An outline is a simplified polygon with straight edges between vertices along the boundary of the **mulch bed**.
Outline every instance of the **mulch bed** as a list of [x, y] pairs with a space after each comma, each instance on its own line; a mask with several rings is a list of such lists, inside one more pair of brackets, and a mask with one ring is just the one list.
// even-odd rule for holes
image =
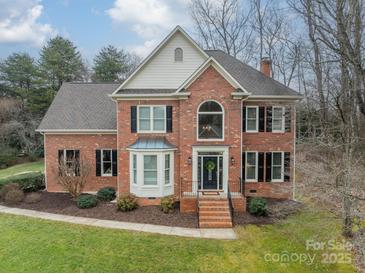
[[[20, 208], [74, 216], [120, 221], [141, 223], [181, 227], [198, 228], [198, 219], [197, 214], [184, 214], [180, 213], [178, 203], [173, 213], [167, 214], [163, 213], [158, 206], [150, 206], [142, 207], [130, 212], [123, 212], [117, 211], [115, 203], [100, 202], [96, 207], [88, 209], [79, 209], [68, 193], [59, 193], [41, 192], [41, 199], [39, 202], [30, 204], [23, 202], [14, 206]], [[289, 200], [278, 200], [268, 199], [269, 215], [265, 217], [257, 217], [253, 216], [248, 213], [235, 213], [233, 219], [234, 225], [261, 224], [268, 224], [276, 222], [296, 212], [300, 209], [301, 204], [297, 202]]]
[[233, 221], [235, 226], [238, 225], [256, 224], [257, 225], [271, 224], [276, 223], [283, 219], [284, 219], [293, 214], [300, 211], [304, 205], [302, 203], [292, 200], [268, 199], [267, 198], [268, 206], [268, 216], [261, 217], [257, 217], [250, 214], [248, 212], [244, 213], [234, 213]]

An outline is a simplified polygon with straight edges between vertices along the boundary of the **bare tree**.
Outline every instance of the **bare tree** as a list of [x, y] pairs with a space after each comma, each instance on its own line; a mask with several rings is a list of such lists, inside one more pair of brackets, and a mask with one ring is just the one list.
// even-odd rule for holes
[[251, 38], [252, 32], [250, 25], [250, 19], [252, 10], [245, 5], [241, 5], [240, 0], [219, 0], [215, 1], [203, 0], [192, 0], [190, 7], [190, 12], [200, 39], [200, 41], [206, 49], [220, 49], [235, 57], [239, 57], [247, 61], [250, 59], [247, 49], [251, 49], [253, 46]]
[[73, 198], [77, 198], [83, 191], [86, 184], [91, 171], [91, 165], [84, 159], [80, 159], [75, 157], [66, 160], [61, 156], [58, 167], [53, 170], [55, 175], [57, 173], [57, 180], [58, 184], [62, 186], [65, 190], [69, 192]]

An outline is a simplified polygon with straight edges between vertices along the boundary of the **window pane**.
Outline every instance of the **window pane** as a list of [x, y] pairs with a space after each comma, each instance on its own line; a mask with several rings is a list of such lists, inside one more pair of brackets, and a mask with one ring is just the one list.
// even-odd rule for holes
[[281, 167], [274, 167], [272, 168], [273, 174], [273, 178], [271, 179], [275, 179], [280, 180], [281, 178]]
[[139, 118], [142, 119], [150, 119], [150, 107], [139, 107]]
[[282, 118], [283, 114], [283, 112], [282, 108], [273, 108], [273, 117], [277, 119], [278, 118]]
[[257, 165], [256, 164], [256, 153], [247, 153], [247, 164], [253, 166]]
[[256, 171], [255, 167], [247, 167], [247, 179], [251, 179], [252, 180], [257, 179], [255, 178], [256, 176]]
[[282, 157], [281, 159], [282, 154], [280, 153], [273, 153], [273, 165], [277, 165], [281, 166], [282, 162]]
[[170, 167], [170, 155], [168, 154], [166, 155], [165, 156], [165, 169], [171, 168]]
[[223, 130], [222, 126], [223, 120], [223, 115], [221, 114], [199, 114], [199, 138], [204, 139], [221, 139], [223, 136]]
[[247, 130], [253, 130], [251, 131], [257, 130], [256, 125], [257, 125], [256, 120], [247, 120]]
[[257, 110], [256, 108], [247, 108], [247, 118], [257, 119], [256, 118]]
[[154, 115], [153, 114], [154, 119], [164, 119], [164, 107], [154, 107], [153, 109], [153, 113]]
[[156, 169], [157, 171], [157, 156], [155, 155], [145, 155], [144, 158], [144, 169]]
[[139, 129], [142, 130], [150, 130], [150, 120], [140, 120], [139, 123]]
[[144, 185], [156, 185], [157, 183], [157, 171], [144, 171]]
[[111, 174], [111, 162], [107, 162], [105, 163], [104, 161], [103, 166], [103, 174]]
[[273, 120], [273, 126], [272, 124], [273, 130], [282, 130], [282, 120], [276, 119]]
[[165, 120], [154, 120], [153, 129], [153, 130], [158, 131], [163, 131], [165, 128]]
[[109, 150], [103, 150], [103, 161], [111, 161], [111, 151]]
[[133, 183], [136, 184], [137, 184], [137, 155], [133, 155]]
[[168, 169], [169, 170], [165, 170], [165, 184], [169, 184], [170, 182], [170, 170]]
[[66, 161], [73, 161], [74, 159], [74, 150], [66, 150]]
[[209, 101], [202, 104], [199, 109], [199, 112], [222, 112], [222, 110], [221, 106], [217, 103], [213, 101]]

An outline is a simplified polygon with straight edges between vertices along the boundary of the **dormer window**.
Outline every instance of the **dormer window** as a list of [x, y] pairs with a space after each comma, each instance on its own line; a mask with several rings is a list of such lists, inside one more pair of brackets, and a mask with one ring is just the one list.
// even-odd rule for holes
[[183, 50], [180, 48], [176, 48], [175, 51], [175, 62], [182, 62], [183, 60]]

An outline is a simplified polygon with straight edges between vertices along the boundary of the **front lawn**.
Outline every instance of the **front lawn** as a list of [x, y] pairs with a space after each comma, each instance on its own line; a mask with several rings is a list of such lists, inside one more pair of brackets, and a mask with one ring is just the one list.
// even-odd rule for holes
[[18, 176], [22, 174], [30, 173], [35, 172], [44, 172], [44, 163], [43, 159], [39, 161], [20, 164], [4, 169], [0, 169], [0, 180], [5, 179], [7, 179], [12, 176]]
[[[356, 271], [351, 264], [335, 263], [331, 264], [322, 262], [324, 253], [334, 253], [338, 255], [338, 251], [320, 251], [306, 250], [305, 244], [307, 240], [323, 241], [332, 240], [341, 241], [340, 230], [340, 221], [327, 212], [313, 212], [307, 208], [302, 212], [294, 215], [278, 224], [261, 226], [251, 225], [236, 228], [239, 239], [235, 241], [226, 241], [175, 237], [83, 226], [35, 219], [4, 214], [0, 214], [0, 272], [255, 272], [351, 272]], [[292, 256], [289, 262], [276, 262], [276, 254], [309, 254], [315, 258], [312, 264], [307, 261], [300, 263]]]

